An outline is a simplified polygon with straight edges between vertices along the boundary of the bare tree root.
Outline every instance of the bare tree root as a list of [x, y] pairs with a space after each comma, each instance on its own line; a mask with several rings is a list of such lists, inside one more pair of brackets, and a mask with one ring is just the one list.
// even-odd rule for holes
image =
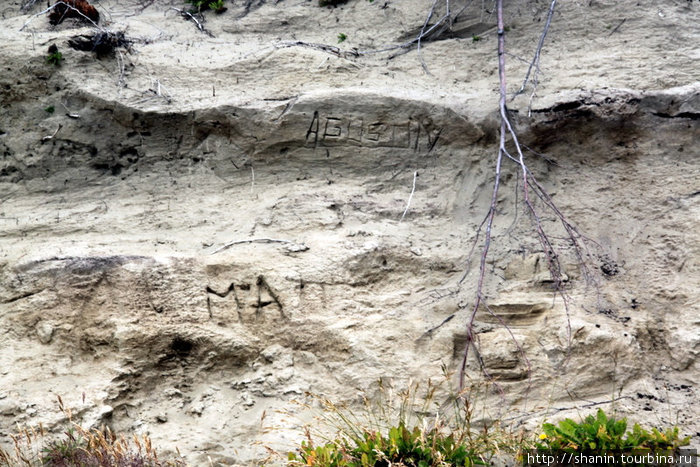
[[[513, 96], [511, 100], [523, 93], [529, 81], [532, 83], [532, 91], [529, 98], [528, 107], [528, 117], [531, 116], [531, 105], [539, 82], [538, 77], [540, 70], [539, 66], [541, 53], [551, 22], [554, 12], [557, 0], [552, 0], [548, 12], [545, 24], [542, 32], [533, 58], [530, 63], [521, 87]], [[531, 72], [532, 74], [532, 78], [530, 78]], [[534, 74], [532, 72], [534, 67]]]
[[27, 12], [31, 10], [39, 0], [24, 0], [21, 5], [20, 10], [20, 11], [25, 12]]
[[[568, 243], [573, 251], [586, 283], [594, 282], [595, 278], [587, 266], [591, 256], [588, 252], [586, 242], [590, 240], [582, 235], [561, 211], [528, 167], [523, 149], [529, 149], [521, 144], [511, 121], [507, 106], [505, 32], [503, 9], [503, 0], [496, 0], [498, 32], [499, 86], [499, 111], [501, 123], [493, 186], [490, 206], [486, 216], [479, 228], [471, 250], [467, 257], [467, 269], [458, 284], [462, 284], [468, 273], [468, 267], [483, 228], [485, 237], [481, 251], [475, 297], [466, 326], [466, 342], [460, 367], [459, 388], [463, 389], [470, 348], [478, 352], [474, 326], [477, 313], [482, 306], [509, 332], [511, 339], [515, 342], [521, 357], [526, 363], [528, 375], [530, 375], [531, 367], [523, 348], [507, 325], [489, 308], [484, 295], [484, 284], [486, 273], [486, 262], [492, 241], [494, 220], [497, 211], [498, 197], [504, 161], [509, 160], [515, 163], [520, 173], [517, 184], [523, 200], [523, 205], [531, 220], [541, 249], [545, 256], [555, 295], [562, 298], [567, 319], [567, 356], [564, 361], [568, 359], [571, 342], [571, 333], [569, 299], [565, 286], [566, 280], [560, 260], [560, 249], [555, 246], [554, 238], [547, 233], [543, 226], [541, 214], [535, 206], [532, 194], [553, 214], [566, 233], [564, 240]], [[552, 0], [546, 23], [529, 70], [521, 88], [521, 92], [530, 80], [536, 89], [540, 55], [557, 0]], [[514, 149], [513, 154], [507, 147], [508, 142]], [[533, 68], [535, 71], [531, 81], [529, 76]], [[483, 373], [483, 362], [477, 358]]]

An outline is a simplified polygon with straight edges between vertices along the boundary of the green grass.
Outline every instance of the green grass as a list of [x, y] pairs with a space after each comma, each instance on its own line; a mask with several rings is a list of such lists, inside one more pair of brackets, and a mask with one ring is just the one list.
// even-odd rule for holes
[[200, 11], [209, 9], [214, 11], [220, 13], [226, 10], [225, 4], [225, 0], [184, 0], [188, 3], [190, 3], [195, 10]]
[[378, 395], [372, 400], [365, 398], [363, 407], [356, 409], [334, 404], [327, 399], [319, 399], [322, 409], [313, 428], [307, 426], [305, 439], [295, 451], [288, 454], [288, 466], [293, 467], [311, 466], [318, 467], [431, 467], [488, 465], [495, 460], [511, 459], [514, 463], [528, 453], [566, 453], [591, 455], [623, 453], [656, 452], [678, 452], [679, 448], [689, 444], [690, 437], [680, 437], [680, 428], [646, 429], [635, 423], [629, 430], [626, 418], [615, 418], [600, 410], [578, 422], [566, 418], [557, 424], [543, 423], [535, 435], [516, 431], [499, 420], [492, 421], [487, 410], [479, 402], [481, 394], [494, 388], [485, 383], [480, 387], [475, 386], [458, 395], [443, 389], [451, 384], [447, 376], [444, 383], [435, 385], [429, 381], [424, 391], [414, 384], [401, 391], [379, 382]]
[[46, 62], [55, 66], [60, 66], [61, 62], [63, 59], [62, 53], [58, 51], [51, 53], [46, 57]]
[[306, 438], [296, 451], [288, 454], [288, 466], [299, 467], [303, 465], [321, 467], [386, 467], [390, 466], [425, 467], [486, 465], [495, 454], [503, 451], [516, 452], [522, 442], [522, 438], [501, 428], [499, 423], [473, 423], [475, 406], [474, 402], [486, 387], [475, 387], [460, 395], [450, 393], [448, 378], [442, 383], [434, 384], [430, 381], [423, 388], [416, 384], [410, 384], [404, 389], [398, 389], [379, 381], [376, 399], [364, 398], [364, 405], [360, 410], [337, 405], [326, 399], [318, 399], [323, 407], [313, 431], [307, 427]]
[[589, 454], [598, 453], [617, 453], [643, 450], [658, 451], [674, 451], [681, 447], [689, 444], [690, 437], [680, 438], [678, 427], [668, 428], [661, 431], [655, 428], [648, 430], [636, 424], [628, 431], [626, 418], [616, 419], [608, 415], [600, 408], [595, 416], [589, 415], [582, 421], [578, 423], [568, 418], [555, 425], [550, 423], [544, 423], [542, 427], [543, 431], [539, 441], [536, 445], [538, 451], [552, 451]]

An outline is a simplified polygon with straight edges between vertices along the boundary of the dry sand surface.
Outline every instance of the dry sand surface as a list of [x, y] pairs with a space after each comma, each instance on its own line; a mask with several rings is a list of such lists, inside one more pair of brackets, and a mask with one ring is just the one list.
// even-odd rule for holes
[[[40, 423], [59, 433], [67, 420], [56, 404], [58, 394], [85, 426], [105, 424], [126, 433], [147, 433], [164, 452], [178, 448], [193, 465], [249, 465], [267, 456], [266, 446], [286, 453], [302, 438], [304, 413], [293, 402], [308, 392], [351, 403], [363, 392], [374, 393], [379, 377], [400, 385], [458, 370], [478, 272], [478, 260], [466, 261], [489, 205], [498, 136], [497, 34], [490, 2], [473, 2], [459, 17], [451, 34], [408, 51], [374, 52], [416, 36], [433, 2], [426, 0], [352, 0], [333, 9], [303, 0], [235, 0], [222, 15], [206, 12], [203, 32], [172, 8], [187, 8], [180, 0], [95, 0], [104, 30], [124, 32], [133, 45], [103, 57], [69, 47], [69, 38], [95, 32], [73, 19], [51, 27], [40, 3], [24, 12], [19, 1], [2, 1], [0, 38], [0, 443], [6, 444], [16, 425]], [[476, 323], [484, 365], [503, 391], [480, 396], [479, 414], [531, 430], [547, 418], [577, 417], [601, 407], [652, 426], [678, 424], [699, 443], [700, 265], [700, 4], [696, 1], [560, 0], [543, 50], [537, 91], [529, 113], [529, 91], [508, 104], [524, 144], [544, 157], [527, 152], [529, 166], [570, 221], [586, 236], [592, 280], [586, 280], [555, 216], [540, 205], [543, 223], [558, 247], [567, 282], [568, 306], [555, 295], [533, 226], [518, 194], [518, 167], [506, 162], [484, 292], [493, 314], [480, 310]], [[509, 93], [519, 88], [542, 29], [549, 1], [506, 1]], [[63, 54], [60, 67], [45, 63], [51, 43]], [[468, 375], [479, 380], [478, 361], [469, 359]]]

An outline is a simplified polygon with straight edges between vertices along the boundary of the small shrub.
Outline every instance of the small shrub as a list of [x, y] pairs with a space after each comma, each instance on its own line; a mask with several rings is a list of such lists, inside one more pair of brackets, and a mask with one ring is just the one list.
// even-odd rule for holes
[[186, 2], [191, 4], [196, 11], [201, 11], [210, 9], [214, 11], [218, 14], [222, 13], [228, 9], [225, 6], [225, 0], [185, 0]]
[[[437, 395], [442, 385], [433, 385], [429, 380], [427, 390], [419, 394], [419, 385], [410, 385], [406, 390], [398, 391], [386, 386], [380, 380], [378, 397], [372, 401], [365, 399], [365, 407], [359, 411], [354, 411], [322, 399], [323, 412], [320, 418], [319, 433], [313, 436], [307, 428], [306, 439], [296, 451], [288, 454], [288, 465], [292, 467], [310, 466], [321, 467], [386, 467], [390, 466], [423, 467], [488, 465], [488, 461], [500, 450], [516, 454], [522, 442], [500, 428], [497, 423], [477, 426], [472, 425], [474, 407], [470, 400], [475, 392], [459, 395], [447, 394], [446, 403], [439, 403]], [[328, 436], [322, 428], [330, 429], [334, 434]], [[447, 377], [444, 385], [450, 386]], [[320, 444], [314, 439], [322, 439]]]
[[48, 55], [46, 59], [47, 63], [51, 64], [55, 66], [60, 66], [61, 60], [62, 62], [63, 57], [61, 52], [55, 52], [55, 53]]
[[468, 447], [464, 440], [452, 433], [446, 435], [438, 426], [428, 430], [420, 427], [407, 428], [402, 422], [398, 426], [390, 427], [386, 433], [363, 431], [360, 436], [349, 439], [341, 439], [316, 447], [310, 442], [303, 442], [298, 455], [292, 452], [289, 456], [290, 464], [323, 467], [361, 467], [398, 465], [411, 467], [456, 466], [489, 465], [479, 455], [476, 449]]
[[570, 419], [563, 420], [556, 426], [549, 423], [543, 424], [543, 432], [536, 446], [539, 451], [555, 451], [573, 453], [612, 453], [629, 452], [642, 450], [661, 451], [674, 451], [680, 447], [689, 444], [690, 437], [680, 438], [678, 427], [670, 428], [662, 432], [654, 428], [650, 432], [635, 423], [631, 431], [627, 431], [627, 420], [623, 418], [619, 420], [607, 416], [603, 410], [599, 409], [596, 416], [589, 415], [580, 424]]
[[343, 33], [339, 33], [338, 36], [338, 43], [342, 43], [343, 42], [347, 39], [347, 35]]
[[55, 66], [59, 66], [63, 58], [62, 54], [54, 43], [48, 48], [48, 54], [46, 58], [46, 62]]

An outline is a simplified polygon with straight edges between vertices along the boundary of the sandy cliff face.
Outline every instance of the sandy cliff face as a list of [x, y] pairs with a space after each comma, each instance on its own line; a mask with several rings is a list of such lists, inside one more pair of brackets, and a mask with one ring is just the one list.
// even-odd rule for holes
[[[378, 2], [351, 1], [340, 8], [319, 8], [315, 2], [235, 2], [224, 15], [205, 14], [208, 36], [169, 8], [178, 2], [103, 1], [98, 3], [103, 27], [126, 32], [133, 47], [102, 58], [69, 48], [68, 38], [92, 32], [68, 21], [54, 28], [45, 17], [31, 18], [10, 1], [0, 27], [0, 200], [0, 435], [5, 437], [17, 423], [39, 423], [58, 431], [65, 420], [54, 401], [59, 394], [85, 425], [105, 423], [120, 431], [149, 433], [157, 445], [180, 449], [192, 463], [246, 464], [265, 455], [264, 444], [284, 451], [302, 436], [298, 424], [275, 411], [296, 411], [291, 402], [308, 391], [351, 402], [361, 390], [372, 391], [378, 378], [423, 380], [459, 366], [477, 273], [466, 259], [489, 204], [497, 134], [497, 80], [493, 16], [479, 9], [467, 10], [453, 29], [462, 32], [421, 47], [430, 75], [424, 72], [416, 53], [341, 54], [289, 44], [294, 41], [336, 45], [338, 33], [346, 34], [343, 51], [376, 49], [398, 41], [423, 23], [429, 4], [420, 1]], [[689, 435], [700, 431], [696, 386], [700, 345], [698, 270], [700, 202], [698, 149], [700, 94], [697, 42], [698, 4], [680, 1], [640, 2], [631, 10], [620, 2], [564, 2], [557, 11], [543, 54], [539, 87], [529, 116], [527, 94], [510, 103], [524, 144], [547, 158], [529, 154], [531, 168], [565, 214], [587, 238], [593, 281], [586, 281], [566, 240], [558, 242], [568, 284], [568, 306], [556, 297], [528, 217], [516, 195], [517, 169], [507, 165], [485, 292], [492, 312], [477, 315], [482, 360], [505, 392], [482, 400], [487, 413], [527, 426], [615, 400], [617, 410], [651, 424], [680, 424]], [[514, 56], [529, 57], [536, 42], [547, 1], [508, 6], [509, 46]], [[516, 91], [527, 65], [510, 58], [510, 87]], [[45, 63], [48, 46], [55, 43], [65, 58], [59, 68]], [[543, 211], [543, 223], [555, 238], [564, 235], [551, 214]], [[480, 375], [476, 360], [468, 372]]]

